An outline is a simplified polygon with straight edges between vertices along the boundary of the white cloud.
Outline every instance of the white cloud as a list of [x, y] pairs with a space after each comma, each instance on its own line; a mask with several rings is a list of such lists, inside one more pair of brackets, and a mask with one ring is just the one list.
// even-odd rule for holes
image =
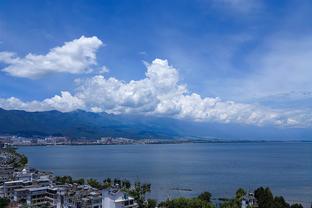
[[104, 74], [109, 72], [109, 68], [107, 66], [103, 65], [99, 70], [99, 74]]
[[84, 102], [78, 98], [71, 95], [72, 94], [66, 91], [62, 91], [60, 97], [59, 95], [55, 95], [54, 97], [46, 99], [42, 101], [36, 101], [24, 102], [17, 98], [13, 97], [6, 99], [0, 99], [0, 107], [8, 110], [12, 110], [16, 109], [23, 110], [31, 112], [39, 111], [58, 110], [64, 112], [72, 111], [78, 109], [83, 109], [84, 107]]
[[90, 71], [92, 66], [96, 65], [96, 52], [99, 47], [104, 43], [96, 37], [87, 37], [81, 36], [80, 38], [66, 43], [62, 46], [53, 48], [47, 54], [43, 55], [38, 55], [30, 53], [25, 56], [21, 58], [10, 52], [0, 52], [0, 61], [8, 65], [8, 66], [1, 70], [6, 72], [12, 76], [28, 78], [36, 78], [49, 73], [58, 73], [63, 72], [75, 74], [86, 72]]
[[307, 125], [311, 125], [311, 121], [304, 112], [286, 112], [269, 109], [254, 105], [233, 102], [231, 101], [224, 101], [219, 98], [206, 97], [204, 98], [197, 94], [188, 92], [187, 87], [179, 83], [179, 75], [177, 70], [173, 67], [169, 65], [167, 60], [156, 59], [150, 64], [146, 64], [147, 70], [145, 79], [124, 82], [112, 77], [106, 78], [102, 75], [98, 75], [77, 81], [78, 86], [74, 95], [68, 92], [61, 92], [61, 96], [57, 96], [41, 101], [23, 102], [16, 98], [0, 99], [0, 107], [7, 109], [21, 109], [31, 111], [39, 111], [55, 109], [65, 112], [77, 109], [82, 109], [94, 112], [105, 112], [117, 114], [130, 113], [167, 116], [176, 118], [189, 119], [199, 121], [208, 121], [228, 123], [239, 123], [259, 125], [271, 124], [281, 126], [299, 126], [303, 124], [303, 121], [308, 121]]

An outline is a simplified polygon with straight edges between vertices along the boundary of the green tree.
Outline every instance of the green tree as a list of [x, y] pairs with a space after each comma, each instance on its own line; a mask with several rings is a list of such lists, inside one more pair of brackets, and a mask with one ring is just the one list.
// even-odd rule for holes
[[117, 185], [121, 186], [121, 181], [122, 180], [115, 178], [113, 182], [114, 185], [116, 186]]
[[243, 188], [239, 188], [236, 192], [235, 198], [238, 200], [242, 200], [245, 195], [246, 195], [246, 192]]
[[90, 178], [90, 179], [87, 180], [87, 184], [88, 184], [92, 187], [97, 189], [101, 189], [102, 188], [102, 184], [95, 179]]
[[157, 205], [157, 201], [153, 199], [148, 199], [147, 202], [147, 208], [155, 208]]
[[85, 182], [84, 178], [79, 178], [81, 179], [74, 180], [73, 183], [76, 183], [80, 185], [84, 185], [85, 183]]
[[112, 186], [112, 182], [111, 178], [107, 178], [103, 180], [103, 187], [106, 189], [111, 187]]
[[235, 198], [229, 200], [225, 200], [221, 205], [221, 208], [240, 208], [241, 206], [241, 202], [243, 198], [246, 194], [246, 191], [244, 189], [240, 188], [236, 191], [235, 196]]
[[131, 184], [129, 180], [124, 179], [124, 180], [121, 181], [121, 187], [126, 189], [130, 189], [131, 188]]
[[151, 190], [151, 184], [142, 184], [139, 182], [135, 182], [133, 189], [129, 190], [129, 194], [135, 199], [138, 204], [139, 208], [144, 208], [146, 207], [145, 198], [146, 193], [150, 192]]
[[270, 189], [269, 188], [265, 188], [261, 187], [255, 190], [255, 197], [257, 200], [257, 201], [259, 208], [274, 208], [274, 202], [273, 195]]
[[207, 202], [208, 203], [212, 202], [211, 201], [211, 193], [209, 192], [205, 192], [201, 193], [198, 197], [199, 199]]
[[198, 198], [175, 198], [177, 199], [168, 200], [164, 202], [161, 202], [159, 205], [160, 208], [213, 208], [213, 205], [210, 204]]
[[73, 180], [71, 176], [56, 176], [56, 183], [64, 185], [65, 184], [72, 184], [73, 182]]
[[28, 162], [28, 158], [24, 155], [20, 155], [20, 162], [22, 167], [24, 167]]
[[282, 196], [278, 196], [280, 197], [274, 197], [274, 203], [273, 201], [274, 207], [275, 208], [288, 208], [290, 207], [288, 203], [286, 202]]

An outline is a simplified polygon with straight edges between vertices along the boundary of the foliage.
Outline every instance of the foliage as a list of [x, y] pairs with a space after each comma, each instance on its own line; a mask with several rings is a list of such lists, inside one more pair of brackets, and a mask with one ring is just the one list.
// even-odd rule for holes
[[211, 202], [211, 193], [209, 192], [204, 192], [202, 193], [198, 196], [198, 197], [200, 200], [205, 201], [209, 203]]
[[280, 197], [274, 197], [274, 199], [273, 203], [275, 208], [288, 208], [290, 207], [288, 203], [286, 202], [282, 196], [278, 196]]
[[112, 182], [111, 178], [107, 178], [103, 180], [103, 188], [106, 189], [111, 187], [112, 186]]
[[121, 181], [121, 188], [130, 189], [131, 188], [131, 184], [129, 180], [124, 179], [124, 180]]
[[221, 208], [240, 208], [241, 206], [240, 202], [234, 199], [230, 199], [232, 200], [228, 200], [221, 204]]
[[138, 204], [139, 208], [146, 208], [145, 198], [145, 194], [149, 192], [151, 192], [151, 184], [142, 184], [139, 182], [135, 182], [134, 187], [134, 188], [129, 190], [129, 194], [135, 199]]
[[274, 197], [271, 191], [268, 187], [266, 188], [261, 187], [255, 190], [255, 197], [256, 197], [259, 208], [300, 208], [304, 207], [300, 204], [294, 204], [290, 206], [285, 200], [282, 196], [276, 197]]
[[246, 195], [246, 191], [244, 189], [240, 188], [236, 191], [236, 197], [235, 195], [236, 200], [242, 200], [245, 195]]
[[241, 206], [241, 202], [243, 198], [246, 194], [246, 191], [244, 189], [240, 188], [236, 191], [235, 198], [227, 200], [225, 200], [225, 202], [221, 204], [221, 208], [240, 208]]
[[73, 182], [72, 177], [70, 176], [56, 176], [56, 183], [63, 185], [66, 184], [72, 184]]
[[0, 198], [0, 208], [4, 208], [8, 206], [10, 202], [10, 200], [6, 198]]
[[88, 184], [92, 187], [98, 189], [102, 189], [103, 185], [102, 187], [102, 184], [95, 179], [90, 178], [90, 179], [87, 180], [87, 184]]
[[20, 163], [23, 168], [28, 162], [28, 159], [25, 155], [21, 154], [20, 157]]
[[81, 179], [73, 180], [73, 183], [76, 183], [80, 185], [84, 185], [85, 183], [85, 182], [84, 178], [79, 178]]
[[153, 199], [148, 199], [147, 202], [147, 208], [155, 208], [157, 205], [157, 201]]
[[213, 208], [213, 205], [210, 204], [205, 201], [198, 198], [175, 198], [177, 199], [168, 200], [159, 204], [159, 207], [164, 208]]

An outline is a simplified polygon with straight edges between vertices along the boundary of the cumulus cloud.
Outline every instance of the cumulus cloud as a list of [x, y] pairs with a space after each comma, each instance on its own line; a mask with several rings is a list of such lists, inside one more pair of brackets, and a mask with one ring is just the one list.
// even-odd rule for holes
[[239, 123], [259, 125], [272, 124], [280, 126], [300, 126], [303, 120], [308, 121], [303, 113], [297, 112], [293, 113], [269, 109], [254, 105], [239, 103], [231, 101], [224, 101], [219, 98], [207, 97], [202, 97], [198, 94], [189, 92], [186, 85], [180, 84], [178, 70], [168, 64], [167, 60], [156, 59], [151, 63], [146, 65], [147, 69], [145, 78], [140, 80], [133, 80], [126, 82], [117, 79], [113, 77], [106, 78], [102, 75], [98, 75], [77, 81], [78, 85], [74, 95], [68, 92], [62, 92], [61, 96], [57, 96], [41, 101], [23, 102], [16, 98], [0, 99], [0, 107], [7, 109], [21, 109], [31, 111], [56, 109], [64, 112], [79, 109], [95, 112], [104, 112], [116, 114], [133, 113], [138, 114], [162, 116], [168, 116], [181, 119], [189, 119], [199, 121], [207, 121], [229, 123]]
[[46, 99], [42, 101], [36, 101], [24, 102], [17, 98], [13, 97], [6, 99], [1, 98], [0, 101], [0, 107], [9, 110], [15, 110], [15, 109], [28, 111], [31, 112], [39, 111], [58, 110], [64, 112], [72, 111], [78, 109], [83, 109], [84, 107], [84, 102], [78, 98], [71, 95], [71, 93], [66, 91], [62, 91], [60, 95], [56, 95], [51, 98]]
[[0, 61], [7, 65], [2, 71], [6, 72], [12, 76], [28, 78], [36, 78], [49, 73], [58, 73], [63, 72], [74, 74], [76, 74], [90, 71], [93, 66], [96, 65], [96, 52], [99, 47], [103, 45], [102, 41], [95, 37], [87, 37], [81, 36], [80, 38], [69, 42], [65, 42], [63, 46], [52, 48], [47, 54], [43, 55], [39, 55], [30, 53], [23, 57], [19, 57], [15, 54], [11, 52], [0, 52]]

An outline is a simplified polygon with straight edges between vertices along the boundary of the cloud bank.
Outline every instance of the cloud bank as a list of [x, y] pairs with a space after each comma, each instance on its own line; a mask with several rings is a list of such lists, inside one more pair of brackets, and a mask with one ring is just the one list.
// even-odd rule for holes
[[[145, 63], [146, 67], [145, 78], [140, 80], [132, 80], [127, 82], [111, 77], [106, 78], [104, 75], [100, 74], [83, 79], [76, 80], [77, 86], [74, 92], [63, 91], [58, 95], [39, 101], [34, 101], [24, 102], [17, 98], [13, 97], [5, 99], [0, 99], [0, 107], [6, 109], [17, 109], [29, 111], [35, 111], [58, 110], [64, 112], [72, 111], [78, 109], [95, 112], [104, 112], [116, 114], [138, 114], [171, 117], [181, 119], [188, 119], [196, 121], [204, 121], [228, 123], [237, 123], [259, 125], [296, 126], [300, 126], [307, 121], [310, 125], [312, 122], [303, 112], [287, 112], [280, 110], [274, 110], [255, 105], [226, 101], [212, 97], [203, 97], [196, 93], [190, 92], [185, 84], [180, 83], [178, 70], [169, 64], [167, 60], [160, 59], [156, 59], [150, 63]], [[67, 43], [61, 47], [54, 48], [45, 56], [28, 55], [24, 58], [15, 58], [9, 53], [1, 53], [1, 60], [12, 64], [3, 70], [14, 76], [28, 77], [33, 78], [51, 72], [62, 72], [77, 73], [84, 72], [96, 63], [96, 49], [103, 44], [97, 37], [88, 38], [83, 36], [80, 38]]]
[[103, 45], [102, 41], [95, 37], [87, 37], [81, 36], [80, 38], [66, 43], [62, 46], [53, 48], [45, 55], [38, 55], [30, 53], [23, 57], [22, 58], [11, 52], [0, 52], [0, 61], [8, 65], [8, 66], [1, 70], [12, 76], [28, 78], [37, 78], [43, 75], [50, 73], [67, 73], [76, 74], [90, 71], [95, 64], [96, 66], [96, 52], [99, 47]]

